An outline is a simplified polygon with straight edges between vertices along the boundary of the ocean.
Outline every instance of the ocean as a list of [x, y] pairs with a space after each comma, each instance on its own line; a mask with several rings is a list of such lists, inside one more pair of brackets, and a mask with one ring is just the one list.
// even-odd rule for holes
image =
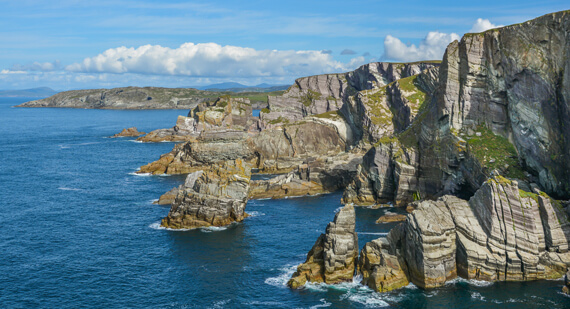
[[[140, 167], [172, 149], [174, 143], [136, 143], [133, 138], [107, 138], [132, 125], [145, 132], [173, 126], [177, 116], [187, 114], [186, 110], [105, 110], [26, 108], [11, 107], [32, 98], [0, 98], [0, 308], [333, 308], [570, 308], [570, 298], [560, 292], [564, 280], [528, 282], [490, 283], [457, 279], [440, 288], [424, 291], [411, 284], [401, 290], [383, 294], [376, 293], [354, 282], [337, 285], [311, 284], [300, 290], [289, 290], [286, 282], [340, 207], [341, 192], [317, 196], [272, 200], [250, 200], [245, 211], [252, 215], [242, 222], [222, 228], [207, 228], [184, 231], [165, 230], [159, 227], [160, 219], [167, 215], [169, 207], [152, 204], [160, 195], [183, 181], [183, 176], [140, 176], [133, 173]], [[374, 209], [361, 207], [356, 209], [359, 246], [386, 234], [395, 224], [374, 224], [375, 220], [387, 211], [403, 213], [399, 208]]]

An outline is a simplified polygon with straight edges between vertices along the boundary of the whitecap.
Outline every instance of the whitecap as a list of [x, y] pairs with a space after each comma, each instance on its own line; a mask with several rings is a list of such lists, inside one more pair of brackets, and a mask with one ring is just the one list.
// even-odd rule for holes
[[456, 278], [451, 280], [450, 280], [445, 283], [445, 285], [453, 285], [457, 283], [466, 283], [472, 286], [481, 287], [485, 287], [490, 286], [494, 284], [494, 282], [480, 280], [472, 279], [467, 279], [459, 277]]
[[130, 174], [128, 175], [143, 177], [153, 176], [152, 173], [140, 173], [132, 172], [127, 174]]
[[472, 293], [471, 291], [471, 297], [472, 299], [476, 299], [481, 301], [485, 301], [485, 297], [483, 296], [478, 292], [473, 291]]
[[310, 307], [311, 309], [322, 308], [330, 307], [332, 304], [332, 303], [325, 301], [327, 300], [323, 298], [321, 299], [320, 300], [321, 304], [318, 304]]
[[339, 212], [343, 207], [344, 206], [339, 206], [341, 207], [336, 208], [334, 211], [335, 214]]
[[220, 227], [214, 226], [209, 226], [211, 227], [207, 227], [199, 228], [201, 232], [208, 233], [220, 231], [223, 231], [227, 229], [227, 226]]
[[127, 140], [128, 142], [141, 143], [145, 143], [142, 141], [140, 141], [132, 139], [131, 140]]
[[389, 234], [386, 232], [357, 232], [357, 234], [368, 235], [376, 235], [385, 237]]
[[182, 232], [183, 231], [188, 231], [197, 229], [198, 228], [180, 229], [176, 229], [168, 228], [161, 226], [161, 222], [156, 222], [158, 223], [152, 223], [152, 224], [148, 226], [153, 229], [159, 230], [178, 231]]
[[227, 300], [223, 300], [214, 302], [213, 307], [214, 308], [224, 308], [226, 304], [227, 305], [231, 300], [232, 299], [225, 299]]
[[151, 202], [149, 203], [153, 204], [157, 204], [159, 200], [160, 199], [154, 199], [149, 201]]
[[59, 190], [70, 191], [81, 191], [84, 189], [74, 188], [62, 187], [58, 187]]
[[264, 216], [265, 214], [266, 213], [262, 213], [257, 211], [250, 211], [252, 212], [248, 212], [250, 218], [251, 217], [255, 217]]
[[284, 267], [279, 269], [281, 272], [281, 274], [275, 277], [271, 277], [266, 279], [264, 282], [266, 284], [277, 287], [287, 288], [287, 283], [297, 268], [297, 264], [293, 265], [288, 265]]

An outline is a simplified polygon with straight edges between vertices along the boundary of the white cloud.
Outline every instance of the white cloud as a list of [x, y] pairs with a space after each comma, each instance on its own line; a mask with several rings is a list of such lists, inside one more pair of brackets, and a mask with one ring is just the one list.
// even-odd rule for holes
[[460, 37], [455, 33], [447, 34], [434, 31], [436, 32], [429, 32], [426, 37], [422, 40], [418, 46], [414, 44], [406, 45], [399, 39], [390, 35], [386, 36], [384, 43], [384, 54], [383, 58], [392, 60], [403, 61], [434, 60], [442, 59], [442, 57], [448, 44], [455, 40], [459, 40]]
[[485, 31], [491, 29], [501, 27], [503, 27], [503, 25], [497, 25], [493, 24], [487, 19], [478, 18], [477, 20], [469, 31], [469, 33], [476, 33]]
[[27, 72], [19, 70], [13, 71], [15, 70], [10, 70], [4, 69], [0, 71], [0, 74], [26, 74]]
[[61, 68], [61, 65], [59, 60], [57, 60], [53, 62], [48, 62], [42, 63], [38, 62], [34, 62], [30, 64], [22, 65], [17, 64], [12, 66], [11, 70], [18, 71], [42, 71], [44, 72], [49, 71], [53, 71]]
[[351, 63], [346, 64], [333, 60], [332, 55], [320, 52], [322, 51], [264, 50], [234, 46], [222, 46], [215, 43], [186, 43], [174, 49], [157, 45], [146, 45], [135, 48], [120, 47], [109, 49], [94, 57], [86, 58], [80, 63], [68, 65], [65, 69], [74, 72], [97, 73], [130, 73], [203, 77], [247, 77], [302, 76], [325, 73], [348, 71], [353, 68]]

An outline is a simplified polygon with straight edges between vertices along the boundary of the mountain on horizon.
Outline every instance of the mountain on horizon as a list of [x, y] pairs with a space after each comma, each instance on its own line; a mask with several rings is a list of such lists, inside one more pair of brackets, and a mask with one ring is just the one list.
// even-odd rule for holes
[[265, 83], [253, 86], [249, 86], [245, 85], [235, 82], [226, 82], [204, 86], [198, 87], [192, 87], [200, 90], [215, 91], [219, 91], [224, 92], [222, 91], [237, 92], [269, 92], [282, 90], [286, 90], [290, 85], [273, 85]]
[[0, 97], [49, 97], [59, 92], [47, 87], [38, 87], [36, 88], [25, 89], [17, 90], [0, 90]]

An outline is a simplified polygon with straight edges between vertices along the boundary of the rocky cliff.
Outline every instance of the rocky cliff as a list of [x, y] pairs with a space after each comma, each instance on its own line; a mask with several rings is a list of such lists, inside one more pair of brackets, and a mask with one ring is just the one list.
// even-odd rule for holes
[[321, 234], [308, 254], [305, 263], [298, 266], [297, 270], [288, 282], [288, 286], [295, 289], [301, 287], [307, 282], [321, 282], [333, 284], [352, 280], [356, 267], [356, 261], [358, 254], [358, 237], [355, 231], [355, 223], [356, 217], [353, 205], [346, 205], [336, 214], [334, 220], [327, 225], [325, 234]]
[[491, 281], [522, 281], [561, 277], [570, 265], [570, 255], [568, 248], [570, 237], [570, 222], [567, 215], [556, 201], [536, 188], [533, 193], [520, 190], [517, 182], [498, 176], [487, 180], [470, 200], [466, 201], [453, 196], [445, 196], [435, 201], [425, 201], [407, 218], [406, 222], [391, 231], [386, 239], [377, 240], [366, 245], [361, 254], [359, 263], [364, 278], [363, 283], [379, 291], [384, 291], [403, 286], [409, 281], [423, 288], [438, 287], [459, 275], [464, 278]]
[[245, 209], [251, 174], [251, 170], [246, 163], [238, 159], [195, 172], [188, 175], [184, 184], [179, 189], [175, 200], [167, 217], [162, 220], [162, 226], [175, 229], [214, 226], [222, 226], [241, 221], [246, 217]]
[[445, 194], [471, 196], [491, 174], [494, 169], [507, 177], [521, 180], [526, 186], [535, 183], [552, 196], [565, 199], [570, 199], [569, 180], [568, 99], [569, 50], [570, 13], [565, 11], [546, 15], [524, 23], [492, 30], [483, 33], [465, 35], [460, 42], [453, 42], [448, 46], [435, 83], [428, 72], [418, 75], [428, 87], [426, 104], [405, 130], [378, 138], [375, 145], [365, 157], [358, 175], [344, 195], [344, 202], [367, 204], [388, 200], [401, 205], [418, 198], [435, 197]]

